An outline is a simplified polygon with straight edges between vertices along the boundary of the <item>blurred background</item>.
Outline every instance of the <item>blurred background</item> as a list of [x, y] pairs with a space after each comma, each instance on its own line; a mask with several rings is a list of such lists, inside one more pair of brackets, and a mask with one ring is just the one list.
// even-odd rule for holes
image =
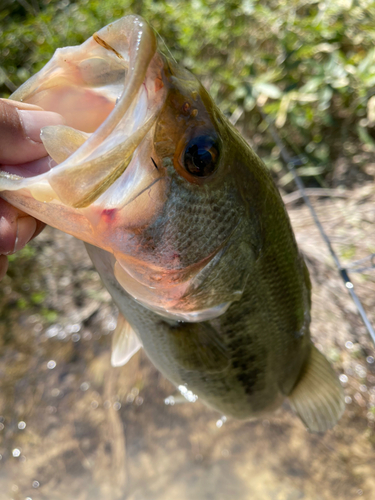
[[0, 96], [7, 97], [47, 62], [57, 47], [79, 44], [109, 22], [131, 13], [143, 15], [159, 33], [162, 51], [169, 49], [177, 61], [197, 75], [225, 114], [229, 116], [270, 169], [287, 204], [299, 245], [308, 265], [313, 281], [313, 338], [335, 366], [346, 392], [347, 410], [339, 425], [323, 436], [309, 434], [286, 405], [268, 419], [244, 423], [224, 419], [200, 403], [165, 405], [165, 399], [176, 391], [140, 352], [121, 370], [110, 367], [110, 344], [117, 313], [79, 241], [49, 228], [10, 261], [10, 269], [0, 289], [0, 499], [28, 500], [47, 499], [211, 500], [243, 499], [266, 500], [315, 500], [375, 498], [374, 460], [375, 456], [375, 371], [374, 348], [287, 170], [279, 158], [280, 153], [260, 112], [261, 107], [271, 119], [291, 155], [301, 155], [305, 163], [297, 169], [310, 191], [314, 205], [343, 264], [353, 268], [352, 279], [373, 323], [375, 319], [375, 282], [371, 256], [375, 251], [374, 219], [375, 127], [375, 3], [369, 0], [303, 1], [179, 1], [49, 0], [2, 0], [0, 7]]

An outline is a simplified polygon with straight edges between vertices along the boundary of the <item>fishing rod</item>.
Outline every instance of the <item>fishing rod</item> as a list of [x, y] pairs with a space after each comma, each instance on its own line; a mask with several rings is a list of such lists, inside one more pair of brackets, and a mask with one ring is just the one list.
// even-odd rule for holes
[[[291, 157], [288, 152], [282, 140], [276, 130], [270, 118], [264, 113], [262, 109], [258, 106], [259, 111], [263, 119], [267, 123], [270, 132], [275, 143], [279, 149], [281, 158], [292, 175], [304, 201], [310, 210], [312, 217], [323, 239], [326, 244], [345, 286], [352, 298], [359, 313], [375, 346], [375, 332], [373, 327], [359, 298], [354, 289], [354, 285], [350, 279], [348, 272], [348, 268], [343, 267], [339, 258], [333, 248], [331, 242], [322, 225], [314, 208], [311, 203], [302, 180], [296, 171], [296, 167], [305, 164], [305, 160], [301, 156]], [[352, 269], [355, 273], [360, 271]], [[373, 258], [371, 258], [371, 265], [373, 262]]]

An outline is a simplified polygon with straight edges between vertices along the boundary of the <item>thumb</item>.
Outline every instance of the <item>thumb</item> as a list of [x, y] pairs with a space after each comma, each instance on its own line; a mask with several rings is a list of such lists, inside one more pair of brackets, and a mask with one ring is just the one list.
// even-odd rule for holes
[[47, 156], [47, 153], [40, 138], [40, 131], [42, 127], [49, 125], [55, 125], [64, 123], [63, 117], [57, 113], [44, 111], [40, 107], [5, 99], [0, 99], [0, 163], [5, 164], [12, 165], [29, 162]]

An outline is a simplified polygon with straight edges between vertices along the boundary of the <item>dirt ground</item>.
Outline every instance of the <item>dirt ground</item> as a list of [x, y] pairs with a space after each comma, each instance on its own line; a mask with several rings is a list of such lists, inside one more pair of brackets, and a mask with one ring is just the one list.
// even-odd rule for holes
[[[110, 341], [116, 322], [116, 312], [80, 242], [49, 227], [11, 263], [9, 273], [2, 283], [0, 293], [0, 500], [94, 500], [99, 499], [122, 500], [246, 500], [352, 500], [359, 497], [369, 500], [375, 499], [375, 377], [374, 348], [305, 206], [289, 199], [287, 205], [301, 249], [305, 256], [313, 280], [313, 314], [312, 333], [315, 341], [334, 364], [345, 388], [347, 409], [339, 424], [323, 436], [308, 433], [286, 405], [266, 420], [243, 423], [230, 420], [223, 423], [219, 414], [206, 408], [201, 402], [166, 405], [165, 398], [174, 393], [174, 387], [156, 371], [142, 351], [123, 368], [110, 367]], [[323, 198], [313, 197], [312, 201], [333, 244], [344, 264], [348, 265], [375, 252], [374, 221], [375, 190], [370, 184], [353, 191], [333, 192], [334, 196]], [[371, 319], [375, 324], [375, 269], [350, 274], [357, 291]], [[368, 267], [372, 263], [366, 260], [357, 267]]]

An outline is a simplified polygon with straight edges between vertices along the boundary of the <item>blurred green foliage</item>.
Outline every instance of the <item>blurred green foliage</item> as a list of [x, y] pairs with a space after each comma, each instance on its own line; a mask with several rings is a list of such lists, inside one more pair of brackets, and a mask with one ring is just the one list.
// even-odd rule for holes
[[262, 106], [265, 112], [272, 116], [283, 137], [296, 153], [302, 153], [308, 158], [310, 167], [303, 174], [307, 176], [327, 174], [335, 160], [343, 155], [349, 157], [359, 151], [375, 152], [375, 4], [373, 0], [227, 0], [158, 1], [152, 0], [75, 0], [3, 0], [0, 15], [0, 94], [6, 96], [45, 64], [56, 48], [81, 43], [97, 30], [113, 20], [130, 13], [142, 14], [158, 32], [177, 61], [193, 71], [199, 77], [226, 114], [238, 117], [238, 124], [247, 138], [258, 137], [258, 142], [271, 159], [272, 141], [261, 133], [266, 129], [256, 106]]

